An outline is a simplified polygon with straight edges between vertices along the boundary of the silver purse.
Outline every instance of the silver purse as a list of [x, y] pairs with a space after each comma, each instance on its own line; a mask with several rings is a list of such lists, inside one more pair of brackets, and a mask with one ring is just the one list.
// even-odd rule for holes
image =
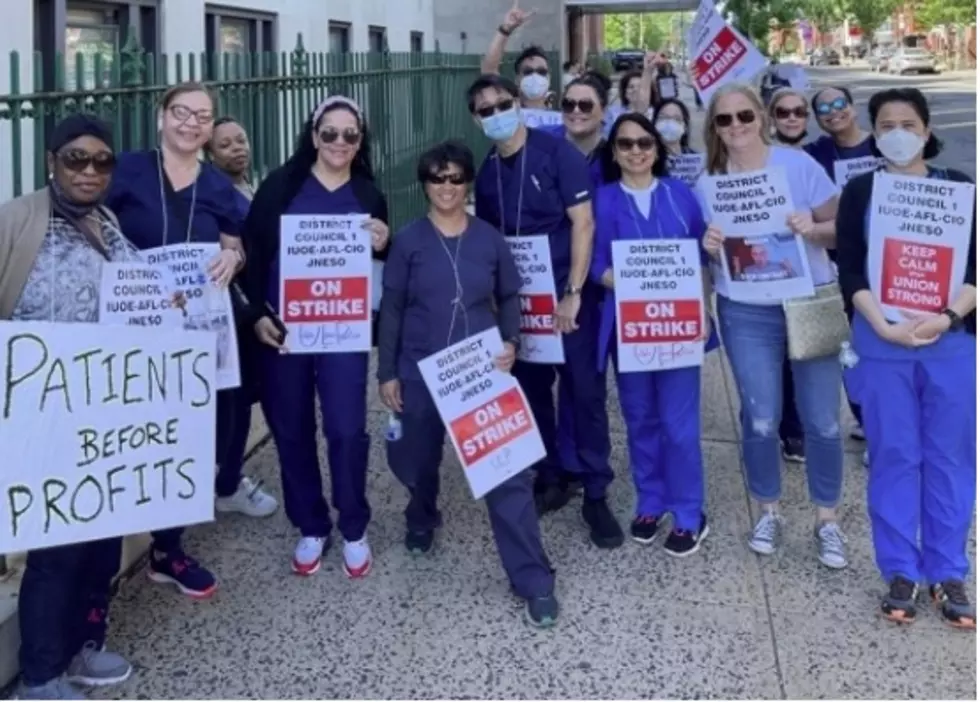
[[782, 302], [786, 320], [788, 352], [791, 361], [805, 361], [838, 354], [843, 343], [850, 339], [850, 327], [845, 309], [841, 290], [837, 282], [816, 286], [814, 296], [786, 300]]

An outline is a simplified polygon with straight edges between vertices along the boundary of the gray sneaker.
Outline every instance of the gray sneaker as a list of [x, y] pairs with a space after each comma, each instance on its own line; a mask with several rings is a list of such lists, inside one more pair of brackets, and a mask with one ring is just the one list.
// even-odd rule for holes
[[88, 642], [72, 661], [66, 673], [67, 680], [71, 683], [87, 686], [101, 686], [115, 684], [125, 681], [132, 674], [132, 666], [119, 654], [97, 649], [93, 642]]
[[748, 540], [748, 548], [761, 555], [773, 555], [778, 545], [782, 523], [782, 519], [776, 512], [765, 511], [754, 528]]
[[818, 558], [820, 562], [828, 568], [837, 569], [846, 568], [848, 564], [845, 545], [847, 541], [836, 522], [825, 522], [814, 529], [814, 533], [819, 549]]
[[31, 686], [21, 683], [16, 690], [14, 698], [21, 700], [83, 700], [87, 698], [62, 676], [39, 686]]

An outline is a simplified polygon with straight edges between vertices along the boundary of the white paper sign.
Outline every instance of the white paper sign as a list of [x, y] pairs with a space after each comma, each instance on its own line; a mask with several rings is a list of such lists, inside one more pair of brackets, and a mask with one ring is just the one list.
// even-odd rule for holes
[[883, 164], [884, 160], [880, 158], [872, 156], [867, 156], [855, 158], [838, 160], [834, 162], [834, 181], [841, 189], [853, 178], [864, 173], [874, 170]]
[[664, 100], [669, 99], [676, 99], [678, 96], [677, 81], [676, 76], [668, 75], [670, 76], [661, 76], [657, 78], [657, 89], [660, 99]]
[[199, 523], [214, 519], [215, 413], [215, 335], [198, 331], [89, 324], [61, 324], [0, 321], [0, 368], [4, 368], [0, 414], [0, 444], [3, 448], [0, 477], [0, 555]]
[[757, 48], [732, 26], [728, 25], [717, 11], [702, 8], [696, 17], [691, 32], [693, 50], [690, 70], [694, 85], [702, 100], [707, 104], [715, 90], [725, 84], [735, 82], [749, 82], [769, 64]]
[[217, 389], [238, 388], [241, 383], [238, 347], [233, 308], [229, 291], [219, 289], [210, 282], [207, 273], [207, 265], [220, 251], [220, 244], [189, 243], [169, 245], [146, 250], [141, 253], [147, 263], [156, 266], [165, 266], [171, 278], [167, 281], [169, 289], [182, 291], [186, 299], [185, 315], [183, 319], [183, 327], [188, 330], [211, 331], [217, 333]]
[[496, 487], [544, 458], [546, 451], [528, 401], [515, 378], [497, 369], [493, 359], [503, 351], [503, 343], [498, 329], [493, 328], [472, 336], [420, 361], [418, 366], [449, 435], [475, 499], [480, 499]]
[[521, 108], [521, 113], [525, 126], [532, 128], [537, 128], [542, 126], [563, 125], [562, 113], [554, 110], [547, 110], [535, 108]]
[[371, 233], [362, 226], [368, 219], [368, 215], [283, 215], [281, 219], [280, 260], [280, 316], [288, 331], [287, 344], [291, 353], [332, 353], [371, 352], [372, 274], [373, 270]]
[[614, 240], [612, 248], [617, 324], [617, 352], [618, 370], [622, 373], [654, 371], [699, 366], [703, 363], [704, 343], [700, 338], [703, 332], [703, 294], [699, 242], [694, 240]]
[[887, 319], [894, 322], [906, 321], [902, 311], [916, 314], [941, 312], [957, 296], [963, 284], [968, 258], [976, 191], [976, 185], [937, 179], [894, 175], [878, 171], [874, 177], [868, 244], [868, 271], [871, 288]]
[[689, 154], [682, 154], [670, 155], [668, 158], [668, 172], [670, 176], [678, 179], [693, 187], [703, 172], [704, 172], [706, 155], [702, 153], [693, 153]]
[[737, 301], [752, 302], [773, 302], [814, 295], [814, 288], [808, 259], [802, 238], [791, 233], [786, 223], [793, 210], [791, 194], [784, 169], [779, 167], [730, 175], [701, 177], [699, 186], [711, 212], [710, 223], [726, 234], [720, 271], [725, 277], [730, 298]]
[[137, 262], [106, 263], [102, 266], [102, 279], [100, 295], [100, 324], [134, 325], [152, 327], [179, 328], [183, 327], [183, 312], [171, 304], [172, 293], [168, 287], [166, 269], [160, 266]]
[[540, 364], [563, 364], [565, 359], [562, 336], [554, 329], [554, 316], [557, 304], [557, 299], [549, 241], [546, 235], [505, 237], [522, 279], [520, 294], [521, 317], [520, 322], [521, 341], [518, 358], [522, 361]]

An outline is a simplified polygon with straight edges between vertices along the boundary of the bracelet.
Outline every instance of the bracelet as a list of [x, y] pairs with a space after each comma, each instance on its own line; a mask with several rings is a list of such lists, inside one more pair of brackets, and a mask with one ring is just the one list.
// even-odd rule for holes
[[505, 37], [509, 37], [513, 34], [513, 29], [509, 30], [502, 24], [497, 27], [498, 34], [499, 33]]

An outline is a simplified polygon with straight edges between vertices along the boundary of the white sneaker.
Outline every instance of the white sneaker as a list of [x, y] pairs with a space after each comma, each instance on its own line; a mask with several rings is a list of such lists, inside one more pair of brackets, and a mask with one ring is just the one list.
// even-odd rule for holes
[[317, 572], [320, 568], [323, 553], [328, 544], [328, 539], [324, 537], [301, 537], [297, 544], [292, 562], [292, 570], [299, 575], [308, 576]]
[[841, 569], [846, 568], [848, 564], [845, 545], [847, 541], [836, 522], [825, 522], [813, 531], [819, 546], [818, 559], [825, 566], [832, 569]]
[[257, 483], [247, 477], [243, 477], [240, 482], [235, 493], [227, 497], [217, 497], [215, 503], [216, 511], [224, 513], [238, 513], [251, 517], [262, 518], [270, 516], [275, 513], [278, 508], [278, 503], [276, 499], [261, 489], [261, 481]]
[[367, 575], [370, 570], [372, 563], [372, 553], [366, 535], [357, 541], [345, 541], [343, 553], [344, 560], [343, 567], [345, 574], [351, 579], [361, 578]]

